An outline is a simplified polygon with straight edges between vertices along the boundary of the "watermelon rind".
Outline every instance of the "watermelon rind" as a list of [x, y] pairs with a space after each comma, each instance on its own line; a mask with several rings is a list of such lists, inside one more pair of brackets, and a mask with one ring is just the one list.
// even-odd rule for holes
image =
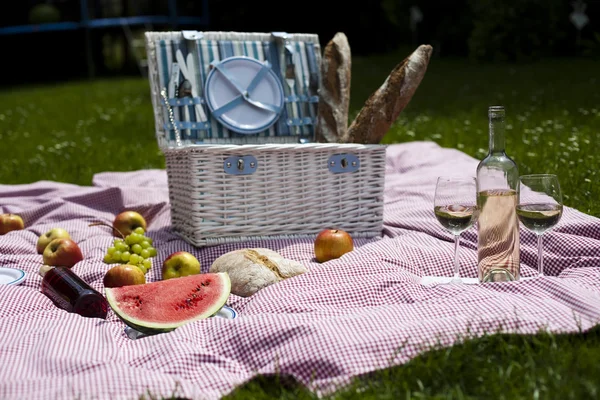
[[[228, 273], [224, 272], [218, 273], [210, 273], [205, 275], [217, 276], [223, 290], [222, 290], [219, 297], [208, 307], [201, 313], [191, 318], [171, 323], [159, 323], [141, 320], [128, 315], [119, 305], [115, 293], [119, 288], [105, 288], [106, 299], [114, 312], [125, 324], [136, 330], [145, 334], [150, 335], [169, 332], [174, 330], [179, 327], [191, 322], [212, 317], [224, 306], [229, 297], [231, 289], [231, 282]], [[185, 279], [185, 277], [171, 279], [172, 283], [176, 285], [177, 279]]]

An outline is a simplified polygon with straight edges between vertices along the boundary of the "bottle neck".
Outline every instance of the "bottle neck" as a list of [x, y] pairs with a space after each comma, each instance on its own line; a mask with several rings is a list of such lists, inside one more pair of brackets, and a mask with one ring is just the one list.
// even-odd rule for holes
[[505, 125], [504, 112], [500, 113], [490, 113], [489, 118], [489, 150], [490, 154], [500, 154], [505, 153]]

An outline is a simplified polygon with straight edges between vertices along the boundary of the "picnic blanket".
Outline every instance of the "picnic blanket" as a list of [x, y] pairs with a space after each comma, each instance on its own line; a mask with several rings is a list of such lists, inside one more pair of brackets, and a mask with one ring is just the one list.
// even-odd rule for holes
[[[0, 266], [22, 268], [28, 275], [21, 285], [0, 285], [0, 399], [62, 399], [87, 398], [136, 399], [142, 395], [211, 399], [220, 397], [258, 374], [283, 374], [292, 376], [318, 393], [327, 393], [365, 373], [403, 363], [436, 344], [446, 346], [466, 337], [498, 332], [535, 333], [542, 329], [562, 333], [589, 329], [600, 321], [600, 220], [567, 207], [558, 226], [544, 237], [545, 277], [517, 282], [454, 286], [446, 285], [429, 287], [419, 283], [423, 275], [453, 275], [453, 240], [433, 216], [433, 200], [436, 176], [450, 173], [474, 173], [478, 161], [459, 151], [443, 148], [429, 141], [391, 145], [387, 150], [384, 227], [381, 238], [356, 239], [354, 251], [324, 264], [315, 263], [312, 240], [273, 240], [195, 248], [171, 232], [166, 171], [105, 172], [95, 175], [92, 187], [45, 181], [28, 184], [0, 186], [0, 212], [20, 213], [26, 222], [26, 229], [0, 236]], [[243, 247], [268, 247], [307, 265], [309, 272], [265, 288], [247, 299], [231, 295], [228, 304], [240, 314], [233, 320], [215, 317], [185, 325], [172, 332], [131, 340], [124, 333], [125, 325], [110, 311], [107, 320], [84, 318], [57, 308], [40, 290], [39, 268], [42, 258], [34, 251], [38, 236], [53, 227], [64, 227], [81, 246], [85, 259], [72, 269], [93, 287], [103, 292], [102, 279], [108, 266], [101, 261], [112, 240], [108, 227], [87, 225], [98, 220], [111, 223], [118, 211], [136, 209], [148, 217], [149, 233], [159, 251], [147, 281], [159, 280], [162, 261], [174, 251], [185, 250], [197, 256], [205, 273], [218, 255]], [[460, 259], [462, 276], [476, 277], [476, 228], [463, 233]], [[534, 276], [537, 258], [535, 235], [521, 228], [522, 276]]]

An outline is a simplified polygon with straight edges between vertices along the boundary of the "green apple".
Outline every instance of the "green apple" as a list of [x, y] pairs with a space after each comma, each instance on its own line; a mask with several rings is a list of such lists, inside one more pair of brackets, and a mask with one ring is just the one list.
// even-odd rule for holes
[[201, 274], [201, 267], [200, 263], [195, 256], [187, 252], [182, 251], [171, 254], [163, 263], [162, 268], [162, 278], [163, 280], [180, 277], [197, 274]]
[[22, 219], [19, 215], [13, 214], [0, 214], [0, 235], [3, 235], [11, 231], [20, 230], [24, 229], [24, 223]]
[[131, 234], [136, 228], [141, 227], [145, 232], [147, 228], [146, 221], [143, 216], [139, 213], [134, 211], [123, 211], [115, 217], [113, 222], [114, 234], [116, 236], [120, 236], [118, 232], [119, 232], [125, 237]]
[[47, 246], [52, 240], [60, 238], [65, 238], [69, 239], [71, 238], [69, 234], [65, 229], [61, 228], [53, 228], [47, 232], [39, 237], [37, 242], [36, 249], [38, 254], [42, 254]]

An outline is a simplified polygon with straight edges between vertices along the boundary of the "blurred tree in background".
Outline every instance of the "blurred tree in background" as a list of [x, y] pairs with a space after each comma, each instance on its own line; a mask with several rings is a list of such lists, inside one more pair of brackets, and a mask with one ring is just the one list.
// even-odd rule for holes
[[[272, 0], [253, 2], [237, 0], [209, 0], [209, 23], [204, 26], [140, 25], [131, 27], [133, 37], [142, 38], [144, 30], [198, 29], [266, 32], [277, 31], [318, 33], [323, 46], [338, 32], [344, 32], [348, 37], [353, 54], [362, 56], [393, 51], [426, 43], [433, 45], [435, 57], [467, 57], [476, 62], [526, 62], [545, 57], [579, 56], [600, 58], [600, 0], [585, 2], [589, 22], [579, 33], [569, 19], [574, 7], [571, 1], [559, 0], [457, 0], [442, 2], [435, 0], [380, 0], [351, 3], [338, 0], [306, 0], [290, 3]], [[89, 38], [80, 30], [35, 33], [0, 36], [0, 45], [6, 58], [17, 61], [19, 66], [9, 74], [0, 74], [0, 85], [69, 80], [87, 77], [87, 61], [86, 44], [90, 45], [97, 76], [139, 75], [139, 70], [123, 28], [117, 26], [92, 30]], [[79, 21], [81, 17], [80, 0], [27, 0], [11, 3], [11, 10], [0, 13], [0, 26], [24, 25], [29, 23]], [[88, 18], [102, 18], [168, 14], [168, 0], [89, 0]], [[178, 15], [197, 16], [204, 14], [201, 0], [176, 0]]]
[[420, 43], [429, 43], [437, 47], [436, 54], [440, 56], [466, 56], [476, 61], [530, 61], [544, 57], [588, 55], [583, 45], [594, 38], [596, 32], [600, 32], [600, 1], [587, 2], [585, 10], [591, 22], [580, 32], [583, 38], [582, 43], [577, 43], [577, 30], [570, 20], [570, 13], [574, 11], [571, 2], [562, 0], [456, 0], [449, 2], [406, 0], [381, 0], [381, 8], [386, 10], [387, 20], [395, 26], [398, 31], [408, 35], [410, 7], [417, 7], [423, 12], [423, 20], [418, 25], [418, 37]]

